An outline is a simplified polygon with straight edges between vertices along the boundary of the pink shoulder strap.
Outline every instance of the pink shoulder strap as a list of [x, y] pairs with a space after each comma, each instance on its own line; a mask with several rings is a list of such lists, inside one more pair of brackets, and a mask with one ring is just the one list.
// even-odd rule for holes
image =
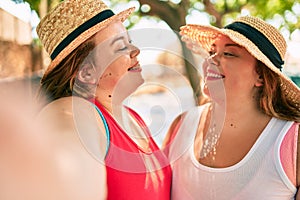
[[297, 149], [298, 131], [299, 125], [298, 123], [294, 123], [288, 131], [283, 140], [280, 147], [280, 157], [283, 168], [286, 174], [292, 183], [296, 186], [296, 169], [297, 153]]

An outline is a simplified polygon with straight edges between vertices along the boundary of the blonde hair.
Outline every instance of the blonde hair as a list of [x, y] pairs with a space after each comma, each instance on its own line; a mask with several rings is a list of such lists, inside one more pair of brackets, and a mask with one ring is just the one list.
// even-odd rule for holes
[[295, 102], [288, 99], [283, 90], [281, 86], [282, 81], [280, 76], [272, 71], [262, 63], [263, 62], [258, 61], [256, 66], [256, 70], [260, 77], [263, 81], [263, 86], [259, 88], [258, 95], [257, 94], [258, 105], [262, 112], [270, 116], [285, 120], [300, 122], [300, 111]]
[[74, 91], [74, 85], [76, 77], [81, 65], [86, 58], [95, 46], [95, 42], [90, 39], [79, 46], [72, 52], [49, 73], [45, 78], [41, 84], [38, 96], [39, 99], [42, 99], [46, 95], [47, 100], [51, 102], [57, 99], [74, 95], [82, 96]]

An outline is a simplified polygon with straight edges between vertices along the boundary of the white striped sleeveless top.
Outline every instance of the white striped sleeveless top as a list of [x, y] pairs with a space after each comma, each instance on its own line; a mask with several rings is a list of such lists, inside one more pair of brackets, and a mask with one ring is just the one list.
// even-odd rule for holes
[[285, 121], [274, 118], [272, 118], [250, 150], [242, 160], [236, 164], [232, 166], [224, 168], [213, 168], [202, 165], [195, 159], [193, 148], [193, 144], [200, 116], [205, 106], [201, 106], [188, 111], [174, 139], [171, 144], [169, 156], [172, 163], [173, 172], [172, 193], [172, 199], [177, 200], [187, 200], [191, 199], [204, 200], [289, 200], [294, 199], [296, 188], [291, 182], [285, 173], [280, 160], [280, 145], [288, 129], [292, 126], [293, 122]]

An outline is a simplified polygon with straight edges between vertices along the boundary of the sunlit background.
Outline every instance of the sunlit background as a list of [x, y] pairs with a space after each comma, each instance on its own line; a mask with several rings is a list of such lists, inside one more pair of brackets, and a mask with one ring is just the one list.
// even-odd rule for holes
[[[192, 70], [188, 68], [187, 63], [184, 59], [181, 43], [176, 34], [180, 26], [186, 23], [202, 24], [223, 26], [239, 15], [246, 15], [250, 14], [262, 17], [280, 30], [286, 39], [288, 46], [284, 71], [296, 84], [300, 85], [300, 4], [299, 0], [282, 2], [278, 0], [268, 1], [251, 0], [247, 1], [238, 1], [230, 0], [224, 1], [216, 0], [204, 1], [188, 0], [138, 0], [114, 0], [104, 1], [117, 13], [126, 8], [136, 6], [136, 11], [125, 23], [134, 42], [141, 50], [139, 57], [140, 62], [143, 68], [143, 74], [146, 82], [136, 93], [125, 102], [136, 109], [142, 116], [150, 127], [159, 145], [171, 121], [181, 112], [201, 102], [201, 93], [195, 100], [194, 95], [200, 83], [195, 73], [201, 73], [198, 68], [202, 60], [194, 54], [194, 60], [190, 63], [195, 63]], [[2, 83], [21, 81], [25, 80], [31, 85], [30, 92], [35, 92], [44, 69], [50, 63], [50, 59], [43, 49], [37, 37], [35, 29], [40, 19], [49, 9], [59, 2], [59, 0], [24, 1], [20, 0], [0, 0], [0, 79]], [[143, 46], [146, 40], [153, 44], [158, 42], [158, 46]], [[148, 34], [137, 34], [148, 28]]]

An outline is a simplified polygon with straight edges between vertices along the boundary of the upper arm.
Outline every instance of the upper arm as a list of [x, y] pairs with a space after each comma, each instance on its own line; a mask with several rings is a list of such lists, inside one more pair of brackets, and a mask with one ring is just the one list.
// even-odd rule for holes
[[[8, 167], [6, 171], [1, 170], [8, 173], [3, 174], [9, 181], [5, 188], [8, 199], [14, 199], [15, 195], [26, 197], [33, 200], [44, 199], [70, 199], [74, 200], [81, 199], [106, 199], [106, 168], [104, 164], [94, 159], [80, 141], [74, 125], [74, 118], [65, 105], [59, 109], [55, 105], [51, 105], [43, 110], [35, 119], [33, 126], [23, 126], [18, 135], [22, 140], [18, 139], [11, 140], [10, 151], [6, 152], [16, 152], [20, 156], [6, 155], [10, 162], [6, 162]], [[17, 119], [16, 124], [23, 122]], [[1, 157], [1, 162], [5, 159]]]

